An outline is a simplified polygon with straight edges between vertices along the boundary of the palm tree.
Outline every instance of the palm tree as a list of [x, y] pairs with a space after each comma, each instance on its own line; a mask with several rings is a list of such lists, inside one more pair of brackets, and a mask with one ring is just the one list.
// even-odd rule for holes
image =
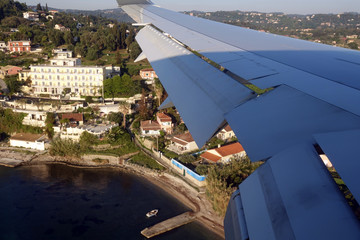
[[126, 116], [129, 112], [130, 108], [131, 110], [131, 105], [125, 101], [121, 101], [123, 102], [119, 102], [119, 110], [123, 115], [123, 127], [126, 128]]

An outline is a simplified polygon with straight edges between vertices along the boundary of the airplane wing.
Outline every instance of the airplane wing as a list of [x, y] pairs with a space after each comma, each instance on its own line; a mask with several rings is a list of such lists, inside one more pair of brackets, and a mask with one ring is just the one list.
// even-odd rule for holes
[[[227, 239], [342, 239], [360, 239], [359, 221], [332, 179], [314, 147], [319, 146], [325, 152], [356, 199], [360, 202], [360, 196], [357, 185], [359, 178], [357, 172], [359, 164], [356, 146], [360, 144], [360, 52], [251, 30], [186, 15], [161, 8], [146, 0], [117, 0], [119, 4], [142, 28], [136, 37], [143, 51], [141, 58], [145, 55], [157, 73], [170, 98], [164, 103], [164, 107], [176, 106], [198, 146], [203, 146], [228, 121], [252, 161], [267, 160], [264, 164], [239, 186], [239, 190], [232, 196], [225, 219], [225, 231]], [[271, 90], [259, 95], [258, 88]]]

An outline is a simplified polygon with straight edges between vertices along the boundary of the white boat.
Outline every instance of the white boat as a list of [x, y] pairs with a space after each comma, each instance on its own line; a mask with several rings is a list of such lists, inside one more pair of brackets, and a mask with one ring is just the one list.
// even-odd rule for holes
[[145, 215], [148, 217], [152, 217], [157, 215], [158, 211], [158, 209], [153, 209], [155, 210], [152, 210]]

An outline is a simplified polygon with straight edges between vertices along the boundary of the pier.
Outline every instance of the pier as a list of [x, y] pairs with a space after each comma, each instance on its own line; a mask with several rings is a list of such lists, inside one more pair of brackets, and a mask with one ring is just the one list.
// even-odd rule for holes
[[196, 218], [195, 214], [192, 212], [187, 212], [182, 214], [164, 221], [157, 224], [151, 227], [145, 229], [141, 231], [141, 234], [147, 238], [150, 238], [161, 234], [179, 227], [189, 223], [195, 220]]

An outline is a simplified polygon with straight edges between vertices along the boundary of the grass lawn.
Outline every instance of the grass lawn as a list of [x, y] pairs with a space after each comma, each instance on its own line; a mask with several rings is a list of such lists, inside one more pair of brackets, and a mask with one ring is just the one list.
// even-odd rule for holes
[[132, 157], [130, 161], [128, 162], [133, 163], [142, 166], [152, 169], [157, 170], [164, 170], [164, 167], [159, 164], [153, 159], [144, 154], [145, 153], [140, 152], [140, 153]]

